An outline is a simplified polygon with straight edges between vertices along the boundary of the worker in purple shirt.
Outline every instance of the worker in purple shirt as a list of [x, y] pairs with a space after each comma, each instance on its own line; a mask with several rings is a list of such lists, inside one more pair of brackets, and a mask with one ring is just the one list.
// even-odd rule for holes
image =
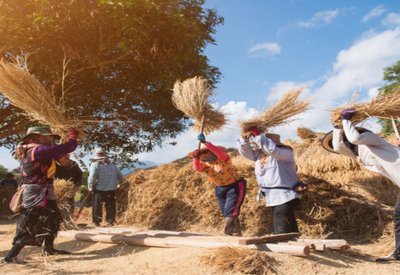
[[16, 258], [18, 254], [24, 246], [28, 245], [35, 246], [40, 246], [44, 243], [43, 252], [50, 255], [55, 254], [69, 254], [69, 252], [61, 250], [54, 249], [54, 241], [60, 226], [62, 220], [60, 211], [58, 208], [54, 191], [53, 181], [55, 170], [55, 160], [66, 154], [75, 150], [77, 146], [77, 140], [79, 133], [76, 129], [70, 128], [67, 132], [67, 142], [55, 146], [53, 142], [61, 136], [52, 133], [48, 127], [30, 127], [17, 148], [15, 154], [16, 159], [20, 161], [21, 182], [23, 190], [22, 201], [22, 211], [17, 223], [16, 233], [12, 243], [13, 245], [11, 249], [4, 258], [4, 262], [9, 263], [23, 263]]

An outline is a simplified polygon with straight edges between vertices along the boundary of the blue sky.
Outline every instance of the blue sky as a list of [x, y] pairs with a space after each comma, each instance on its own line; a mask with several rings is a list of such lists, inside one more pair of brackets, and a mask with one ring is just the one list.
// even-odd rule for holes
[[[223, 75], [216, 90], [215, 102], [221, 109], [230, 114], [229, 119], [230, 123], [222, 130], [212, 134], [207, 138], [216, 144], [232, 147], [239, 136], [237, 121], [254, 115], [276, 102], [280, 95], [297, 86], [307, 85], [305, 96], [312, 101], [312, 109], [298, 116], [298, 120], [290, 125], [273, 129], [281, 134], [283, 138], [295, 138], [296, 127], [307, 127], [317, 131], [327, 131], [331, 128], [328, 109], [340, 105], [349, 100], [356, 89], [361, 89], [359, 100], [368, 100], [376, 95], [377, 90], [382, 84], [383, 69], [400, 59], [400, 1], [349, 0], [345, 1], [288, 0], [284, 1], [272, 0], [207, 0], [205, 7], [216, 9], [219, 15], [224, 17], [225, 23], [217, 28], [217, 32], [214, 36], [217, 44], [208, 46], [205, 52], [209, 58], [212, 65], [219, 67]], [[196, 133], [189, 130], [176, 138], [177, 146], [166, 146], [151, 153], [138, 155], [141, 160], [159, 163], [168, 162], [181, 157], [196, 147]], [[8, 168], [15, 168], [18, 164], [10, 158], [8, 150], [0, 149], [0, 163]], [[379, 130], [372, 121], [365, 125]]]

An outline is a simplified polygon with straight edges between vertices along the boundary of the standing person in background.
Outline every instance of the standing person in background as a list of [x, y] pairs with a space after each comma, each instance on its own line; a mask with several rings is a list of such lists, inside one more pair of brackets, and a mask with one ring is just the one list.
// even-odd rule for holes
[[7, 173], [6, 176], [6, 178], [1, 181], [0, 184], [1, 185], [13, 187], [15, 189], [17, 189], [18, 185], [17, 181], [14, 179], [14, 175], [11, 173]]
[[13, 246], [3, 260], [7, 263], [19, 263], [17, 256], [23, 247], [27, 245], [41, 246], [44, 240], [44, 247], [43, 252], [50, 255], [55, 254], [70, 254], [67, 251], [54, 249], [54, 241], [62, 221], [61, 214], [56, 202], [56, 197], [54, 191], [53, 181], [55, 170], [55, 159], [60, 157], [75, 150], [77, 146], [78, 131], [72, 128], [67, 131], [67, 142], [58, 145], [54, 145], [54, 139], [60, 139], [60, 136], [51, 133], [49, 128], [45, 127], [30, 127], [16, 150], [15, 156], [20, 162], [20, 168], [22, 176], [21, 181], [23, 190], [22, 201], [22, 211], [17, 223], [16, 233], [13, 242]]
[[[62, 179], [67, 181], [71, 181], [74, 185], [74, 189], [70, 192], [73, 194], [79, 189], [79, 187], [82, 183], [82, 175], [83, 173], [78, 164], [74, 161], [70, 159], [70, 154], [67, 154], [56, 160], [56, 167], [55, 178]], [[74, 197], [71, 197], [68, 202], [70, 206], [70, 213], [72, 214], [74, 210]]]
[[[382, 138], [370, 131], [364, 128], [356, 127], [352, 124], [351, 119], [356, 113], [356, 109], [345, 109], [341, 111], [342, 127], [338, 126], [334, 126], [334, 130], [325, 135], [321, 142], [323, 147], [330, 152], [342, 154], [357, 160], [366, 168], [387, 178], [400, 188], [400, 148], [392, 145]], [[397, 198], [393, 215], [394, 219], [395, 233], [395, 248], [392, 254], [375, 260], [379, 262], [394, 261], [400, 261], [400, 193]]]
[[97, 149], [92, 159], [93, 162], [90, 167], [88, 182], [88, 187], [89, 191], [93, 191], [93, 204], [92, 215], [93, 223], [99, 227], [102, 220], [102, 202], [105, 202], [106, 214], [106, 221], [109, 226], [113, 226], [115, 222], [116, 212], [116, 195], [115, 191], [117, 187], [118, 183], [122, 182], [123, 177], [120, 171], [116, 165], [110, 162], [108, 158], [102, 149]]
[[211, 182], [212, 181], [215, 185], [215, 192], [220, 208], [225, 220], [224, 233], [227, 235], [233, 235], [235, 228], [239, 235], [241, 234], [240, 229], [240, 224], [238, 218], [241, 206], [243, 203], [246, 192], [246, 182], [237, 172], [233, 166], [230, 158], [223, 147], [216, 146], [209, 142], [206, 142], [204, 134], [199, 134], [198, 139], [202, 144], [201, 149], [189, 153], [189, 157], [193, 159], [193, 169], [199, 172], [205, 173]]
[[274, 233], [277, 234], [293, 232], [298, 232], [298, 227], [295, 215], [295, 211], [300, 202], [301, 192], [305, 191], [306, 185], [299, 180], [296, 170], [294, 155], [292, 148], [281, 143], [279, 135], [270, 133], [263, 133], [256, 127], [251, 127], [249, 133], [243, 133], [239, 141], [239, 153], [243, 156], [250, 160], [255, 161], [255, 173], [259, 187], [258, 201], [262, 194], [265, 198], [266, 207], [272, 207]]

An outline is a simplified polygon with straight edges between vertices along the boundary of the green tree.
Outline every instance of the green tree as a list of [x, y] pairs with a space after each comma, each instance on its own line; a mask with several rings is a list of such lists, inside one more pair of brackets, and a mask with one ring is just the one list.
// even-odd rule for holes
[[[391, 94], [395, 92], [399, 93], [398, 89], [400, 88], [400, 60], [393, 65], [384, 69], [384, 76], [383, 78], [386, 82], [384, 86], [379, 89], [379, 95]], [[394, 131], [392, 124], [392, 121], [387, 119], [378, 119], [378, 123], [381, 125], [382, 129], [382, 135], [387, 136], [393, 133]]]
[[[208, 44], [215, 43], [213, 36], [216, 27], [224, 21], [214, 10], [203, 8], [204, 0], [89, 0], [82, 1], [60, 0], [0, 0], [0, 35], [1, 39], [0, 54], [6, 59], [23, 54], [28, 54], [28, 68], [57, 98], [61, 98], [63, 61], [70, 60], [67, 67], [68, 75], [64, 83], [69, 88], [63, 101], [66, 107], [67, 115], [84, 119], [93, 119], [103, 121], [99, 123], [89, 123], [86, 127], [87, 141], [83, 144], [85, 151], [99, 146], [111, 153], [120, 164], [128, 162], [139, 152], [148, 151], [161, 144], [166, 137], [174, 137], [188, 125], [182, 113], [174, 108], [170, 99], [173, 83], [178, 79], [184, 79], [198, 75], [209, 78], [214, 83], [220, 78], [219, 69], [210, 65], [203, 51]], [[5, 98], [0, 98], [0, 146], [12, 147], [31, 123], [20, 110], [10, 105]]]
[[8, 170], [2, 165], [0, 165], [0, 181], [3, 180], [8, 172]]

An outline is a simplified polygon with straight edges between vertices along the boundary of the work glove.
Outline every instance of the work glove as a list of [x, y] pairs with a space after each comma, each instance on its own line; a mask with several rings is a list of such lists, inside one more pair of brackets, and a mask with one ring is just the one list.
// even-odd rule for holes
[[344, 120], [351, 120], [352, 117], [357, 113], [355, 109], [353, 108], [349, 108], [351, 109], [343, 109], [341, 112], [341, 119]]
[[197, 137], [197, 141], [198, 139], [201, 143], [205, 143], [206, 141], [205, 135], [202, 133], [200, 133]]
[[333, 124], [333, 128], [338, 129], [342, 129], [342, 126], [337, 124]]
[[67, 135], [68, 139], [77, 140], [79, 135], [79, 131], [76, 129], [71, 127], [71, 129], [70, 127], [67, 131]]
[[261, 130], [257, 127], [256, 126], [252, 126], [249, 130], [249, 131], [253, 137], [255, 137], [261, 134]]

